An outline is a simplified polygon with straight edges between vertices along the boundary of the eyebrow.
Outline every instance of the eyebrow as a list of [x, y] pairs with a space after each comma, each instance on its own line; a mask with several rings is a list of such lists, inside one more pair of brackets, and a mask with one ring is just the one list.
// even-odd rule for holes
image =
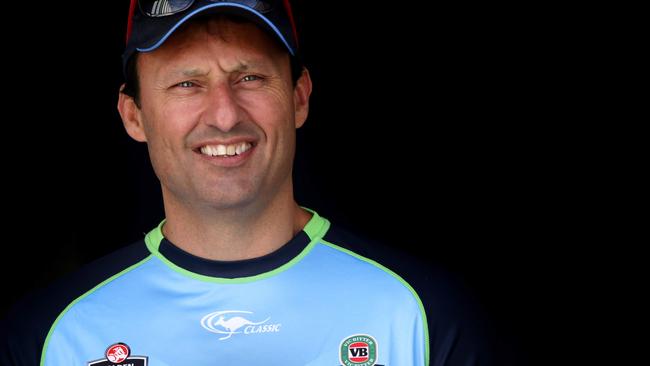
[[229, 70], [226, 71], [231, 72], [242, 72], [247, 71], [251, 69], [259, 69], [264, 67], [265, 63], [260, 61], [254, 60], [249, 60], [245, 61], [239, 62], [236, 66]]
[[[170, 72], [168, 75], [172, 76], [195, 77], [199, 77], [209, 75], [210, 71], [204, 69], [198, 68], [180, 68]], [[251, 69], [258, 69], [263, 67], [264, 64], [265, 63], [253, 60], [242, 62], [238, 62], [236, 66], [229, 70], [226, 70], [226, 72], [243, 72], [247, 71]]]
[[187, 77], [193, 77], [204, 76], [210, 73], [209, 72], [201, 69], [195, 68], [193, 69], [184, 69], [176, 70], [171, 74], [176, 75], [181, 75]]

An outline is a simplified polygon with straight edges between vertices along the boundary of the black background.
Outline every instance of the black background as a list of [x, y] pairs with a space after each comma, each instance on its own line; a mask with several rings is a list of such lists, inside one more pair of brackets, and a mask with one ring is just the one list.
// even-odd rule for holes
[[[491, 314], [502, 335], [502, 342], [517, 350], [518, 364], [544, 362], [558, 346], [559, 339], [549, 339], [550, 329], [562, 327], [553, 314], [565, 290], [555, 284], [567, 251], [564, 228], [571, 225], [572, 201], [559, 203], [565, 196], [572, 164], [556, 157], [562, 138], [550, 139], [549, 109], [536, 101], [547, 92], [533, 86], [544, 77], [546, 59], [526, 46], [535, 39], [534, 33], [522, 35], [515, 21], [499, 16], [499, 9], [453, 9], [435, 6], [426, 12], [409, 3], [399, 7], [360, 2], [336, 6], [323, 1], [302, 1], [295, 4], [299, 14], [303, 50], [314, 84], [309, 120], [299, 134], [295, 174], [297, 202], [362, 235], [403, 249], [462, 276]], [[160, 190], [150, 167], [145, 147], [128, 139], [116, 110], [117, 90], [122, 80], [120, 56], [124, 42], [128, 1], [100, 2], [38, 3], [38, 9], [24, 7], [15, 12], [18, 25], [4, 30], [5, 88], [3, 99], [4, 261], [4, 310], [22, 295], [94, 259], [140, 238], [163, 218]]]

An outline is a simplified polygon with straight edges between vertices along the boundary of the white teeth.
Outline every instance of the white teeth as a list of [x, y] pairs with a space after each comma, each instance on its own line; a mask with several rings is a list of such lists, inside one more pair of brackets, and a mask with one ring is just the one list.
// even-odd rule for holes
[[230, 156], [239, 155], [251, 149], [252, 145], [247, 142], [241, 142], [243, 143], [228, 145], [224, 145], [220, 144], [216, 145], [207, 145], [200, 148], [201, 153], [205, 155], [214, 156]]

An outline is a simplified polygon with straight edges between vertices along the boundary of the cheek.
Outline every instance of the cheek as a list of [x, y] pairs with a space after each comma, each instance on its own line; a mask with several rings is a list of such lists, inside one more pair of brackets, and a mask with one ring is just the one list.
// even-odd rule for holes
[[274, 130], [284, 133], [287, 126], [293, 126], [295, 117], [293, 111], [293, 100], [290, 95], [282, 90], [276, 91], [268, 91], [262, 95], [254, 93], [249, 94], [245, 93], [239, 96], [239, 104], [249, 117], [264, 130], [267, 134]]
[[186, 103], [182, 105], [169, 103], [165, 103], [154, 108], [147, 110], [145, 114], [145, 132], [150, 143], [155, 143], [157, 148], [173, 149], [175, 145], [182, 143], [184, 138], [194, 126], [196, 119], [193, 113], [199, 108], [194, 108]]

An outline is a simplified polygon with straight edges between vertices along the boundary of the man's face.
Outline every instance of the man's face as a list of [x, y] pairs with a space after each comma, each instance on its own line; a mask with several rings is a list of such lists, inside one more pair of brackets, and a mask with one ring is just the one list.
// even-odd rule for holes
[[217, 208], [229, 208], [268, 203], [276, 194], [292, 189], [291, 180], [292, 163], [295, 147], [295, 129], [303, 124], [306, 117], [305, 80], [309, 76], [303, 76], [294, 90], [291, 80], [289, 57], [268, 35], [251, 23], [240, 23], [221, 19], [193, 24], [173, 36], [160, 49], [139, 55], [137, 64], [140, 84], [141, 109], [136, 109], [135, 115], [141, 128], [135, 132], [126, 127], [132, 137], [147, 142], [153, 167], [161, 182], [166, 201]]

